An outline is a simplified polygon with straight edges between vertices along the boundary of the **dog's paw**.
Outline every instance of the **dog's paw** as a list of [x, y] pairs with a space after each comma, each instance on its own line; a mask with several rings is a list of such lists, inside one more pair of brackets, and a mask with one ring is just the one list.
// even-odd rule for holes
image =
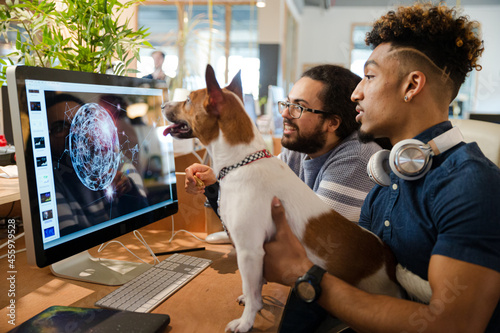
[[253, 326], [253, 322], [249, 321], [246, 322], [241, 318], [232, 321], [227, 325], [225, 331], [228, 332], [247, 332], [251, 330]]
[[245, 295], [242, 295], [238, 297], [237, 300], [238, 304], [241, 305], [245, 305]]

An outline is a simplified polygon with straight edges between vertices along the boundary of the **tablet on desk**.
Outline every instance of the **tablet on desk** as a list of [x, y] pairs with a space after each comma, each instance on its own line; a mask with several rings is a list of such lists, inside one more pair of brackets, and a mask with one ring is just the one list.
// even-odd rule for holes
[[129, 332], [140, 333], [159, 333], [164, 332], [170, 321], [170, 317], [165, 314], [139, 313], [106, 309], [87, 308], [60, 306], [52, 306], [13, 329], [8, 333], [28, 333], [51, 332], [64, 332], [101, 333], [116, 332], [125, 333]]

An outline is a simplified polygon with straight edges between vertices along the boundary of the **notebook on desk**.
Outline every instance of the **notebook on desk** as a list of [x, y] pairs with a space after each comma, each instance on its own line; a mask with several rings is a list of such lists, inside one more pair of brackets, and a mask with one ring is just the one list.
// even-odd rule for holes
[[163, 314], [139, 313], [124, 311], [105, 309], [58, 306], [52, 306], [13, 329], [9, 333], [61, 332], [102, 333], [114, 332], [127, 333], [159, 333], [164, 332], [170, 321], [170, 316]]

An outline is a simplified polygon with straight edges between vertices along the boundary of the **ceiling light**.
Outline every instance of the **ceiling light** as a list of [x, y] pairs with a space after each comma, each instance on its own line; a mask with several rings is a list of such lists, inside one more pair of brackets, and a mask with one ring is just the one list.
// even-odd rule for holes
[[257, 7], [260, 8], [264, 8], [266, 5], [266, 1], [264, 0], [258, 0], [256, 4]]

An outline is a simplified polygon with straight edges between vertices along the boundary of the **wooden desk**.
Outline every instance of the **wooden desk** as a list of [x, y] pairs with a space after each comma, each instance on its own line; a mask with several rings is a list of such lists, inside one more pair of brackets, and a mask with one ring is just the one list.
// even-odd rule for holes
[[18, 178], [0, 178], [0, 205], [9, 203], [14, 202], [20, 199], [20, 195]]
[[[235, 249], [229, 245], [206, 244], [185, 233], [177, 234], [171, 244], [168, 244], [172, 232], [161, 230], [140, 230], [144, 237], [154, 252], [168, 251], [178, 249], [205, 246], [207, 250], [185, 253], [194, 256], [212, 259], [213, 263], [208, 268], [156, 308], [153, 312], [169, 314], [172, 320], [166, 332], [223, 332], [228, 322], [241, 316], [243, 309], [235, 300], [242, 294], [240, 274], [237, 268]], [[117, 288], [59, 278], [51, 274], [49, 267], [39, 268], [28, 266], [26, 260], [26, 252], [16, 254], [15, 267], [15, 312], [17, 326], [21, 323], [50, 306], [55, 305], [87, 307], [94, 307], [96, 301]], [[289, 291], [288, 287], [269, 282], [263, 287], [264, 308], [257, 316], [254, 326], [253, 332], [277, 332], [284, 307]], [[11, 299], [8, 295], [10, 285], [7, 279], [10, 275], [7, 258], [0, 260], [1, 277], [0, 281], [0, 333], [13, 328], [8, 322], [8, 306]], [[91, 255], [123, 260], [138, 261], [118, 244], [110, 244], [102, 253], [98, 254], [95, 247], [89, 251]], [[131, 234], [117, 238], [142, 258], [150, 258], [146, 250]], [[24, 248], [24, 237], [16, 241], [16, 249]], [[206, 233], [195, 233], [203, 239]], [[6, 247], [0, 250], [0, 255], [6, 253]]]

